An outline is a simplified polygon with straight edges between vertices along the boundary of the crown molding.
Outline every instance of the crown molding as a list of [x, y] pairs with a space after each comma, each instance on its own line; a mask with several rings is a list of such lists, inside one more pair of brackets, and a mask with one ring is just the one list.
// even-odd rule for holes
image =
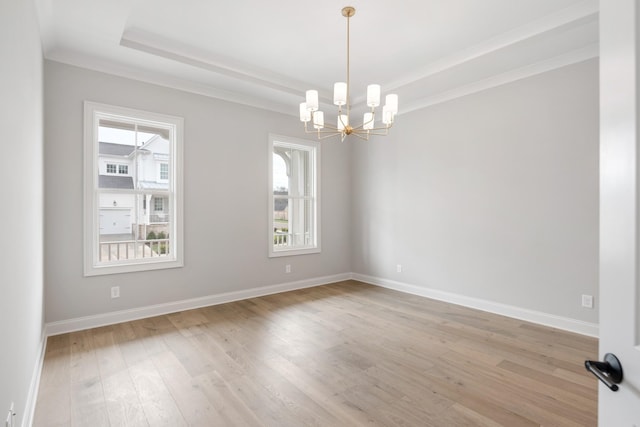
[[587, 46], [547, 60], [542, 61], [518, 68], [481, 80], [411, 102], [401, 109], [400, 113], [406, 113], [428, 107], [499, 86], [513, 82], [577, 63], [599, 57], [599, 44], [592, 44]]
[[297, 106], [285, 105], [235, 92], [220, 89], [211, 85], [204, 84], [193, 81], [143, 70], [130, 66], [119, 64], [112, 61], [102, 60], [84, 55], [68, 52], [54, 51], [47, 55], [45, 59], [112, 75], [152, 84], [221, 100], [247, 106], [295, 116], [297, 112]]
[[509, 47], [521, 42], [553, 31], [566, 26], [576, 25], [589, 22], [597, 21], [599, 11], [597, 1], [590, 0], [570, 7], [504, 33], [471, 47], [459, 51], [427, 65], [421, 69], [385, 85], [388, 90], [398, 90], [403, 87], [464, 64], [471, 61]]

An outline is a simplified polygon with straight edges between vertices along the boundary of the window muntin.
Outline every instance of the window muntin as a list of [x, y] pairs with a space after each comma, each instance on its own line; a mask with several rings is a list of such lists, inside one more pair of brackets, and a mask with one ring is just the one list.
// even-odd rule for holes
[[[182, 119], [153, 113], [86, 102], [85, 113], [85, 275], [104, 274], [183, 266], [182, 246], [181, 195]], [[160, 182], [155, 171], [155, 166], [158, 157], [163, 158], [170, 172], [167, 180]], [[162, 208], [149, 211], [148, 206], [158, 207], [159, 202]]]
[[270, 146], [269, 177], [269, 256], [295, 255], [320, 252], [319, 183], [319, 177], [320, 147], [318, 143], [279, 136], [271, 135], [269, 140]]

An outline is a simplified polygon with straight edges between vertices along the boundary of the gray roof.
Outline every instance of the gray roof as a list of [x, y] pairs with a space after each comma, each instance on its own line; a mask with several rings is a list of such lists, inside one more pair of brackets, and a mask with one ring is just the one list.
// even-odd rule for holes
[[115, 143], [99, 142], [99, 154], [108, 155], [126, 156], [130, 155], [133, 151], [135, 147], [131, 145], [117, 144]]
[[134, 189], [133, 178], [129, 176], [119, 176], [103, 175], [99, 175], [99, 188], [124, 189]]

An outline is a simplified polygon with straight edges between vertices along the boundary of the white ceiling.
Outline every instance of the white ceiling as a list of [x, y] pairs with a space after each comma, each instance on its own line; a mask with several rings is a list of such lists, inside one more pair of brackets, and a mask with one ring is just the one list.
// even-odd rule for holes
[[348, 5], [356, 7], [356, 14], [351, 20], [351, 78], [353, 103], [362, 102], [367, 83], [381, 84], [383, 94], [393, 91], [399, 94], [401, 113], [598, 56], [598, 0], [399, 0], [395, 1], [335, 0], [314, 1], [286, 0], [269, 1], [256, 0], [36, 0], [46, 58], [245, 104], [296, 115], [306, 89], [315, 88], [329, 104], [334, 81], [345, 81], [346, 65], [346, 20], [341, 14], [342, 7]]

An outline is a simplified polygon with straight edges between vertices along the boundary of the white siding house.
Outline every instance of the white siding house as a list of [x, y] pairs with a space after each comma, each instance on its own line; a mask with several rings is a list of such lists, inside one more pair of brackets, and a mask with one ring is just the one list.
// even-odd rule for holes
[[[145, 239], [149, 231], [167, 233], [166, 225], [169, 220], [169, 199], [164, 193], [168, 190], [169, 176], [169, 141], [161, 135], [155, 135], [136, 150], [133, 145], [108, 142], [99, 142], [99, 175], [98, 184], [100, 189], [114, 191], [101, 191], [99, 200], [101, 240], [114, 240]], [[142, 190], [142, 192], [135, 192], [130, 190]], [[128, 190], [123, 192], [117, 190]]]

